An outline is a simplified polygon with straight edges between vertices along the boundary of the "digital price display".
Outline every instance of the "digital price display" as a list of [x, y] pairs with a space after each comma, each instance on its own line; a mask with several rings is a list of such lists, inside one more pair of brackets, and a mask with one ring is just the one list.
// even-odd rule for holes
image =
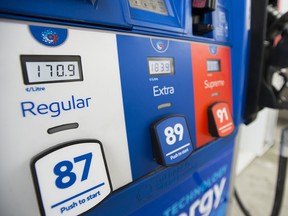
[[221, 67], [220, 60], [207, 60], [206, 65], [207, 63], [207, 71], [210, 72], [219, 72], [221, 71]]
[[83, 81], [83, 78], [81, 62], [81, 56], [76, 56], [42, 55], [20, 55], [22, 70], [24, 79], [24, 83], [27, 85], [32, 84], [49, 83], [62, 82]]
[[150, 57], [148, 58], [149, 74], [152, 75], [174, 75], [175, 71], [174, 68], [174, 59], [172, 58], [166, 58]]
[[130, 7], [135, 8], [152, 12], [160, 14], [167, 15], [168, 14], [166, 6], [164, 0], [129, 0]]

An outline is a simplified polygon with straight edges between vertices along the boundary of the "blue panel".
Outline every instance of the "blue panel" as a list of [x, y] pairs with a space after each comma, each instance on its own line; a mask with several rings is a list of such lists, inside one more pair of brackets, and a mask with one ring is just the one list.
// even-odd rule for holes
[[231, 155], [221, 154], [225, 156], [221, 158], [223, 160], [212, 160], [213, 164], [209, 162], [206, 166], [200, 167], [186, 180], [162, 195], [158, 198], [154, 200], [143, 208], [134, 212], [132, 215], [155, 215], [172, 216], [176, 215], [187, 216], [192, 215], [199, 216], [203, 215], [218, 216], [225, 216], [228, 202], [228, 195], [229, 191]]
[[[131, 36], [117, 35], [119, 59], [124, 106], [126, 125], [132, 170], [132, 174], [134, 180], [160, 167], [154, 159], [149, 128], [151, 124], [161, 118], [171, 114], [181, 114], [186, 117], [191, 133], [193, 143], [195, 143], [194, 108], [194, 104], [191, 57], [191, 52], [190, 43], [174, 41], [166, 41], [163, 39], [158, 39], [152, 40], [148, 38], [137, 37]], [[175, 75], [169, 75], [149, 76], [147, 57], [165, 57], [174, 58]], [[158, 105], [169, 104], [171, 106], [159, 110]]]
[[237, 1], [232, 4], [232, 8], [234, 13], [237, 11], [241, 11], [241, 13], [237, 13], [237, 15], [231, 16], [231, 22], [233, 23], [232, 28], [232, 46], [231, 51], [232, 69], [233, 73], [232, 74], [233, 98], [233, 104], [234, 122], [236, 126], [243, 122], [243, 113], [245, 109], [245, 82], [247, 78], [247, 74], [249, 49], [249, 43], [250, 21], [250, 7], [251, 1], [247, 0], [245, 1]]
[[[126, 187], [116, 191], [98, 206], [94, 209], [85, 215], [99, 215], [152, 215], [173, 216], [181, 213], [189, 214], [190, 207], [194, 204], [195, 210], [195, 215], [204, 215], [199, 213], [209, 209], [209, 204], [205, 203], [212, 200], [211, 216], [221, 216], [225, 215], [229, 197], [229, 188], [231, 172], [231, 166], [233, 158], [233, 139], [219, 140], [213, 144], [202, 148], [182, 163], [176, 166], [159, 170], [131, 184]], [[216, 199], [215, 190], [223, 192], [218, 194]], [[198, 208], [201, 204], [201, 209]], [[219, 203], [216, 203], [217, 199]]]
[[128, 6], [125, 0], [110, 1], [104, 0], [97, 0], [93, 6], [94, 1], [86, 0], [27, 0], [0, 0], [0, 13], [12, 14], [17, 15], [24, 15], [30, 17], [42, 18], [46, 19], [61, 20], [67, 22], [78, 22], [88, 24], [95, 24], [107, 26], [116, 26], [122, 28], [128, 28], [129, 26], [124, 20], [123, 12], [128, 10]]

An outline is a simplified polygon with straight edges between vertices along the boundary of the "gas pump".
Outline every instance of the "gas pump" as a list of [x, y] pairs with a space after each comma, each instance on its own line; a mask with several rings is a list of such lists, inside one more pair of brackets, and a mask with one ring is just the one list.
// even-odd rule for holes
[[[266, 72], [265, 77], [267, 81], [267, 85], [272, 87], [272, 92], [275, 96], [266, 97], [261, 92], [260, 100], [264, 102], [262, 102], [263, 106], [269, 106], [273, 108], [281, 108], [288, 109], [288, 88], [287, 84], [288, 82], [288, 78], [286, 69], [288, 66], [285, 58], [288, 54], [287, 39], [288, 41], [288, 13], [282, 14], [278, 13], [272, 6], [268, 6], [267, 11], [268, 11], [267, 24], [268, 25], [266, 37], [268, 42], [266, 49], [266, 61], [265, 68]], [[273, 75], [274, 77], [276, 72], [282, 79], [282, 85], [279, 87], [273, 86]], [[277, 35], [280, 41], [276, 41]]]
[[242, 98], [246, 73], [249, 20], [249, 1], [232, 2], [223, 0], [129, 0], [112, 1], [102, 0], [68, 1], [62, 0], [36, 1], [2, 0], [0, 4], [0, 20], [1, 42], [0, 62], [1, 106], [0, 167], [2, 182], [0, 188], [0, 215], [119, 215], [225, 215], [230, 195], [229, 191], [235, 139], [238, 127], [242, 120]]
[[[255, 1], [252, 3], [251, 34], [251, 48], [250, 46], [251, 53], [249, 67], [249, 75], [247, 83], [247, 94], [245, 114], [244, 118], [247, 125], [256, 118], [258, 111], [265, 107], [268, 107], [280, 109], [288, 109], [287, 96], [287, 71], [286, 73], [287, 63], [285, 58], [287, 55], [287, 33], [288, 13], [280, 14], [275, 8], [268, 4], [269, 1], [261, 2], [263, 1]], [[280, 85], [274, 85], [273, 80], [277, 78], [281, 80]]]
[[[278, 109], [287, 109], [288, 107], [287, 99], [288, 87], [287, 65], [288, 45], [287, 47], [288, 37], [287, 33], [288, 27], [288, 12], [282, 14], [276, 10], [277, 1], [256, 1], [251, 1], [251, 21], [250, 50], [247, 85], [245, 109], [243, 122], [248, 125], [256, 119], [258, 111], [266, 107]], [[285, 153], [287, 148], [287, 128], [283, 128], [281, 137], [277, 179], [276, 183], [273, 207], [270, 214], [273, 216], [279, 215], [281, 207], [283, 195], [285, 188], [285, 183], [287, 164], [287, 154]], [[235, 188], [234, 193], [237, 202], [244, 215], [248, 216], [251, 215], [242, 202]]]

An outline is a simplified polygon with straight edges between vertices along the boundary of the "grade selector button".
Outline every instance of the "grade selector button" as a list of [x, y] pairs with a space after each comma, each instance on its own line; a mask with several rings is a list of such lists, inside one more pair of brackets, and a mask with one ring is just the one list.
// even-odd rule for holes
[[174, 115], [159, 120], [152, 125], [151, 130], [152, 139], [155, 151], [154, 153], [156, 158], [157, 162], [165, 166], [168, 166], [176, 164], [182, 161], [188, 157], [192, 153], [193, 149], [192, 143], [186, 120], [184, 116], [178, 115]]
[[224, 137], [230, 135], [234, 130], [234, 124], [233, 120], [228, 103], [224, 102], [218, 102], [213, 104], [208, 108], [208, 112], [209, 130], [210, 134], [215, 137]]
[[72, 216], [81, 214], [94, 207], [110, 194], [112, 190], [111, 184], [103, 150], [100, 142], [96, 140], [84, 140], [67, 143], [56, 147], [43, 153], [32, 160], [31, 167], [41, 213], [43, 215], [67, 215]]

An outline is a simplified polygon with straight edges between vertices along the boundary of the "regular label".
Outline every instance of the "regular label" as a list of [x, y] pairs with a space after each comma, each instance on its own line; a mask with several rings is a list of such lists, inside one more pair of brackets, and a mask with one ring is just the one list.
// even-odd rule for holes
[[157, 146], [158, 156], [158, 160], [164, 165], [172, 165], [180, 162], [187, 158], [192, 152], [193, 148], [191, 139], [186, 121], [184, 116], [172, 116], [167, 118], [162, 119], [154, 124], [152, 128], [152, 134], [154, 143], [153, 144]]
[[68, 216], [78, 215], [90, 209], [95, 206], [111, 193], [111, 185], [108, 173], [104, 155], [100, 142], [93, 140], [89, 140], [87, 141], [75, 142], [58, 147], [35, 158], [32, 163], [32, 172], [42, 215], [70, 215]]

